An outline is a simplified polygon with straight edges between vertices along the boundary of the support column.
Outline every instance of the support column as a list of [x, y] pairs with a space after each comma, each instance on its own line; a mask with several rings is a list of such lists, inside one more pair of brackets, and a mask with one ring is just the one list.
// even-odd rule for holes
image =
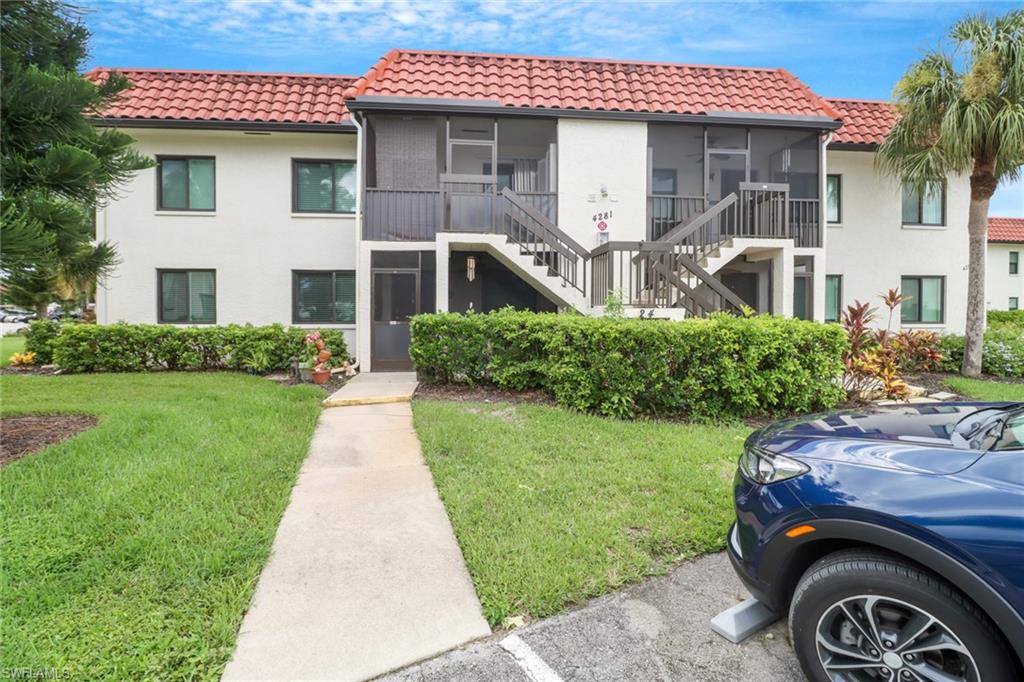
[[783, 248], [778, 250], [772, 258], [772, 307], [774, 314], [789, 318], [793, 316], [794, 276], [795, 265], [793, 252], [792, 248]]
[[436, 240], [435, 259], [435, 276], [436, 280], [435, 293], [435, 310], [439, 313], [449, 311], [449, 276], [450, 244], [449, 240], [439, 233]]
[[813, 270], [812, 311], [812, 320], [819, 322], [825, 322], [825, 316], [826, 272], [826, 261], [823, 250], [819, 255], [813, 256]]

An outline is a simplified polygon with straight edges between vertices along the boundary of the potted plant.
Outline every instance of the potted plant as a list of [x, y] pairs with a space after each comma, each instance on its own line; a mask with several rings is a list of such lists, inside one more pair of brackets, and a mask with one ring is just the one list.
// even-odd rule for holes
[[[332, 356], [331, 351], [327, 350], [322, 337], [319, 332], [312, 332], [306, 336], [305, 340], [310, 366], [309, 373], [313, 382], [321, 385], [325, 384], [330, 380], [331, 372], [327, 364]], [[300, 374], [302, 369], [300, 364]]]

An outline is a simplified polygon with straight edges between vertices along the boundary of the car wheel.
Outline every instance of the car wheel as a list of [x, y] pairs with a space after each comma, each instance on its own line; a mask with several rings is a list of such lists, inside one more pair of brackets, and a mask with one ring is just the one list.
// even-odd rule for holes
[[1002, 640], [987, 617], [970, 601], [942, 579], [893, 555], [865, 550], [850, 550], [829, 555], [811, 566], [802, 577], [791, 601], [789, 622], [791, 639], [804, 672], [814, 682], [955, 682], [1012, 682], [1015, 678], [1014, 666]]

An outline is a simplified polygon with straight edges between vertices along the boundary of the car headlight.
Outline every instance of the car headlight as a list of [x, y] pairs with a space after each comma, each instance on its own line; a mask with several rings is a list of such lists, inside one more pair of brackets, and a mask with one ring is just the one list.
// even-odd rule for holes
[[744, 476], [753, 481], [760, 484], [768, 484], [796, 477], [809, 471], [808, 467], [795, 459], [754, 446], [748, 446], [740, 457], [739, 466]]

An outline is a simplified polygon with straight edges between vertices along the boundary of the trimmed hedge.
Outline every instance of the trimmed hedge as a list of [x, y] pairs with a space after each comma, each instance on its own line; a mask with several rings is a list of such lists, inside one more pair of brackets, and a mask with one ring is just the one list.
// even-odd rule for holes
[[[304, 337], [313, 330], [293, 327], [287, 329], [280, 325], [258, 327], [237, 325], [192, 327], [120, 323], [109, 325], [83, 324], [57, 324], [57, 333], [53, 333], [53, 328], [42, 324], [30, 327], [29, 338], [42, 349], [47, 343], [52, 351], [52, 362], [67, 372], [128, 372], [154, 370], [203, 370], [230, 369], [262, 373], [289, 368], [292, 358], [304, 356]], [[349, 357], [341, 330], [320, 330], [326, 344], [339, 362]]]
[[[996, 376], [1017, 377], [1024, 377], [1024, 331], [1009, 324], [992, 323], [991, 312], [989, 320], [992, 327], [985, 333], [983, 347], [982, 372]], [[938, 369], [944, 371], [959, 372], [962, 365], [965, 343], [963, 335], [942, 335], [939, 341], [939, 349], [943, 356]]]
[[841, 358], [848, 342], [841, 326], [772, 317], [739, 318], [723, 315], [679, 322], [585, 317], [565, 314], [517, 312], [507, 309], [486, 314], [430, 314], [413, 317], [410, 353], [421, 378], [429, 382], [490, 383], [510, 390], [543, 389], [565, 407], [616, 416], [689, 414], [700, 418], [735, 417], [833, 408], [844, 396], [839, 379], [843, 370]]
[[987, 321], [990, 329], [1004, 328], [1009, 329], [1016, 329], [1019, 333], [1024, 333], [1024, 309], [1011, 311], [1007, 310], [991, 310], [987, 312]]

